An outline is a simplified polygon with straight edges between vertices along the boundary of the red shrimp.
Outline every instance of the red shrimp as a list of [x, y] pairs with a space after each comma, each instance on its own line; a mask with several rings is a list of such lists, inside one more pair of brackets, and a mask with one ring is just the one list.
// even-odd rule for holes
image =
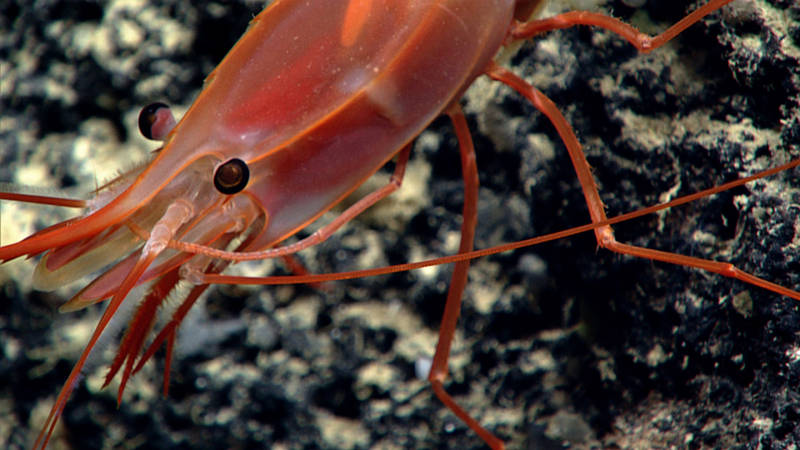
[[[791, 439], [792, 407], [779, 402], [766, 408], [748, 396], [792, 395], [798, 359], [791, 359], [797, 340], [797, 305], [735, 281], [594, 251], [595, 242], [588, 236], [474, 263], [447, 387], [479, 422], [517, 447], [524, 439], [624, 445], [640, 424], [662, 430], [673, 423], [654, 420], [657, 411], [668, 410], [675, 425], [662, 437], [667, 445], [686, 442], [690, 427], [744, 407], [749, 417], [723, 425], [716, 445], [707, 429], [689, 437], [719, 446], [753, 427], [751, 417], [774, 417], [774, 429], [754, 430], [774, 439]], [[296, 444], [383, 446], [392, 443], [413, 448], [441, 445], [467, 448], [478, 444], [474, 434], [437, 402], [423, 381], [412, 379], [409, 366], [425, 352], [432, 352], [449, 277], [443, 267], [409, 275], [336, 283], [320, 292], [306, 288], [222, 289], [228, 299], [214, 303], [218, 312], [238, 318], [244, 299], [252, 312], [242, 315], [255, 331], [230, 327], [234, 342], [229, 353], [200, 352], [204, 358], [218, 357], [204, 364], [190, 361], [173, 370], [171, 405], [152, 405], [152, 386], [129, 386], [121, 413], [114, 412], [113, 402], [83, 396], [66, 404], [68, 441], [79, 447], [121, 439], [114, 431], [122, 422], [146, 422], [141, 431], [126, 431], [123, 440], [136, 442], [137, 436], [166, 441], [174, 437], [166, 429], [184, 429], [188, 422], [204, 431], [178, 432], [190, 447], [291, 441]], [[521, 70], [564, 109], [575, 127], [601, 186], [609, 216], [694, 191], [788, 160], [780, 152], [791, 152], [792, 103], [782, 110], [768, 101], [793, 92], [790, 85], [763, 97], [748, 92], [785, 73], [785, 62], [756, 60], [760, 69], [747, 68], [756, 53], [739, 50], [752, 42], [736, 36], [736, 29], [761, 25], [765, 45], [775, 38], [765, 23], [772, 11], [755, 9], [740, 17], [723, 9], [723, 26], [716, 15], [688, 36], [647, 56], [638, 56], [627, 43], [598, 30], [554, 32], [538, 38], [516, 59], [531, 65]], [[477, 144], [483, 192], [490, 192], [478, 224], [478, 248], [585, 223], [585, 212], [570, 162], [548, 122], [516, 95], [485, 86], [468, 94], [469, 110], [485, 135]], [[786, 229], [793, 229], [791, 199], [776, 204], [780, 196], [773, 184], [757, 183], [686, 210], [684, 208], [619, 227], [619, 233], [640, 233], [624, 240], [715, 259], [738, 259], [735, 262], [769, 280], [792, 287], [797, 281], [787, 278], [795, 253], [786, 247]], [[313, 271], [345, 270], [455, 251], [452, 236], [458, 236], [460, 173], [453, 162], [457, 149], [437, 147], [432, 165], [431, 188], [410, 207], [405, 199], [367, 223], [390, 223], [380, 234], [352, 220], [337, 241], [321, 244], [333, 254], [330, 258], [317, 255], [318, 248], [303, 255]], [[99, 367], [77, 391], [97, 390], [107, 371]], [[427, 131], [412, 158], [428, 156], [436, 138]], [[202, 338], [204, 322], [186, 324], [189, 340]], [[390, 234], [376, 259], [366, 245], [375, 243], [376, 236]], [[697, 57], [718, 65], [731, 59], [730, 73], [696, 63]], [[269, 324], [280, 324], [284, 329], [278, 342], [269, 339]], [[778, 139], [766, 132], [783, 122], [785, 137]], [[643, 124], [660, 124], [652, 137], [642, 136]], [[27, 420], [37, 432], [45, 418], [34, 414]], [[493, 119], [502, 109], [520, 115], [515, 119]], [[18, 370], [40, 378], [43, 369], [28, 366]], [[680, 17], [686, 10], [675, 9], [661, 23]], [[57, 369], [51, 375], [55, 384], [68, 375]], [[48, 410], [53, 397], [43, 398], [37, 409]], [[697, 86], [722, 84], [708, 95]], [[726, 51], [731, 58], [701, 54]], [[705, 112], [716, 101], [721, 112]], [[3, 202], [5, 224], [10, 203]]]

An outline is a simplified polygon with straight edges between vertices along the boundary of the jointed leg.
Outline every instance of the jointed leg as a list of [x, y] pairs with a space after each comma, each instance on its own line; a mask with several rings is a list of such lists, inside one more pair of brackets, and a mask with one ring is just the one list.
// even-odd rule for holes
[[547, 18], [523, 23], [516, 23], [509, 32], [509, 39], [514, 40], [527, 39], [542, 33], [557, 29], [562, 29], [580, 25], [594, 26], [606, 29], [621, 36], [642, 52], [649, 52], [663, 45], [674, 38], [690, 26], [697, 22], [710, 13], [719, 9], [734, 0], [712, 0], [691, 13], [662, 33], [654, 37], [642, 33], [632, 26], [617, 19], [598, 13], [583, 11], [572, 11]]
[[[505, 446], [498, 438], [484, 428], [455, 402], [453, 398], [444, 390], [443, 383], [447, 376], [449, 355], [461, 306], [462, 296], [466, 285], [469, 260], [455, 264], [446, 302], [432, 365], [428, 378], [437, 397], [455, 414], [473, 430], [493, 449], [501, 449]], [[459, 253], [472, 251], [477, 220], [478, 177], [473, 144], [463, 112], [456, 102], [446, 111], [453, 123], [459, 143], [464, 184], [464, 202]]]
[[[518, 92], [526, 98], [553, 123], [567, 149], [578, 176], [590, 214], [593, 223], [608, 220], [589, 166], [582, 151], [581, 146], [571, 127], [555, 105], [542, 93], [511, 72], [494, 64], [487, 69], [487, 75], [494, 79], [502, 82]], [[611, 226], [604, 226], [594, 230], [598, 245], [615, 252], [690, 267], [698, 268], [740, 280], [800, 301], [800, 293], [762, 279], [742, 271], [729, 263], [709, 260], [620, 243], [615, 239]]]

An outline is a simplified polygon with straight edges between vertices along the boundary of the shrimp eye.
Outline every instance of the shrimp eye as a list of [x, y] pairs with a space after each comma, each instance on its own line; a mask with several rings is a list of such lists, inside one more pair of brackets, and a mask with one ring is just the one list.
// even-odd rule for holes
[[157, 102], [145, 106], [140, 112], [138, 120], [139, 129], [142, 135], [148, 139], [161, 141], [165, 139], [167, 135], [173, 128], [176, 122], [167, 104]]
[[240, 192], [246, 187], [249, 180], [249, 169], [246, 163], [239, 159], [234, 158], [224, 163], [217, 168], [214, 177], [214, 186], [221, 194], [230, 195]]

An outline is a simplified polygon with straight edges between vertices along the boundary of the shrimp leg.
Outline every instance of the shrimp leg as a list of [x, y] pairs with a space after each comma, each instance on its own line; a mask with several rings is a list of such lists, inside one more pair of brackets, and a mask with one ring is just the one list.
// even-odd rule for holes
[[[584, 193], [592, 221], [595, 223], [607, 220], [603, 203], [580, 144], [571, 128], [554, 103], [541, 92], [511, 72], [493, 64], [486, 71], [491, 78], [502, 82], [518, 92], [527, 99], [553, 123], [566, 146]], [[596, 228], [594, 232], [599, 246], [615, 252], [678, 265], [697, 268], [739, 280], [800, 301], [800, 293], [760, 278], [736, 268], [732, 263], [720, 262], [620, 243], [615, 239], [611, 225]]]
[[[483, 427], [462, 408], [455, 401], [444, 389], [443, 383], [447, 376], [447, 368], [450, 351], [461, 307], [463, 293], [467, 282], [467, 276], [470, 260], [456, 262], [453, 272], [447, 297], [435, 352], [428, 378], [435, 394], [448, 408], [474, 431], [493, 449], [504, 449], [504, 443]], [[461, 158], [464, 187], [464, 202], [462, 216], [461, 237], [458, 254], [473, 251], [475, 230], [477, 223], [478, 177], [474, 147], [465, 117], [459, 105], [455, 103], [448, 108], [447, 113], [453, 124], [458, 139]]]
[[603, 14], [586, 11], [571, 11], [548, 18], [521, 23], [516, 23], [509, 32], [509, 39], [513, 41], [527, 39], [545, 32], [557, 29], [562, 29], [580, 25], [586, 25], [599, 27], [615, 33], [629, 42], [641, 52], [647, 53], [663, 45], [676, 37], [686, 29], [708, 15], [734, 0], [713, 0], [689, 14], [662, 33], [654, 37], [644, 34], [629, 24]]

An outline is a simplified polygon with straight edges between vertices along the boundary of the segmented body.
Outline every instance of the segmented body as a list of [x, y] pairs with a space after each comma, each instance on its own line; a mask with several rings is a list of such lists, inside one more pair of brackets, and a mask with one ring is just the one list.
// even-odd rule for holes
[[[714, 277], [594, 252], [594, 242], [587, 237], [555, 246], [474, 263], [463, 324], [465, 347], [456, 347], [452, 375], [472, 392], [464, 401], [489, 427], [508, 422], [514, 440], [524, 439], [527, 422], [588, 424], [595, 434], [638, 425], [657, 428], [663, 439], [684, 439], [687, 433], [713, 421], [711, 411], [733, 419], [715, 438], [710, 430], [693, 433], [719, 447], [735, 438], [789, 442], [798, 432], [782, 399], [794, 396], [799, 365], [790, 354], [797, 346], [798, 312], [794, 303]], [[192, 442], [199, 428], [209, 446], [260, 438], [299, 443], [347, 439], [374, 444], [386, 432], [389, 441], [412, 447], [438, 444], [479, 446], [476, 438], [442, 408], [425, 387], [408, 373], [415, 347], [432, 350], [446, 268], [426, 274], [342, 283], [334, 294], [305, 288], [223, 289], [211, 297], [219, 316], [241, 321], [257, 331], [232, 333], [229, 350], [202, 352], [174, 370], [173, 398], [159, 402], [148, 379], [131, 386], [141, 397], [115, 410], [112, 390], [98, 393], [92, 381], [68, 403], [64, 421], [68, 430], [95, 423], [95, 432], [69, 436], [72, 443], [137, 439], [167, 441], [172, 418], [178, 417], [175, 433]], [[578, 131], [605, 191], [608, 208], [621, 212], [649, 203], [678, 183], [706, 186], [780, 156], [758, 144], [764, 138], [790, 140], [797, 125], [796, 82], [768, 84], [771, 77], [792, 77], [790, 53], [776, 44], [781, 29], [770, 26], [776, 7], [757, 2], [754, 19], [763, 48], [746, 47], [737, 17], [726, 16], [724, 27], [695, 30], [675, 47], [641, 58], [623, 42], [593, 31], [577, 30], [555, 33], [533, 42], [530, 51], [514, 60], [525, 62], [535, 84], [554, 98]], [[508, 202], [503, 206], [487, 205], [479, 226], [479, 244], [506, 241], [585, 222], [585, 208], [575, 186], [572, 172], [548, 124], [513, 95], [499, 99], [491, 86], [489, 92], [470, 92], [468, 103], [483, 135], [478, 148], [484, 194]], [[739, 261], [768, 261], [764, 277], [797, 285], [786, 268], [798, 264], [790, 236], [797, 216], [790, 173], [783, 188], [771, 185], [736, 202], [730, 197], [664, 216], [665, 233], [652, 238], [658, 219], [638, 221], [619, 230], [679, 251], [689, 247], [709, 254], [729, 248]], [[422, 143], [413, 157], [433, 159], [426, 195], [393, 208], [380, 208], [388, 217], [354, 221], [346, 234], [312, 252], [308, 263], [321, 271], [348, 268], [361, 254], [367, 265], [407, 259], [419, 252], [438, 254], [448, 251], [448, 236], [457, 231], [459, 185], [455, 149]], [[63, 335], [94, 325], [97, 316], [88, 313], [82, 326], [61, 325], [74, 316], [58, 316], [50, 327], [50, 309], [37, 309], [39, 297], [10, 300], [3, 341], [21, 350], [7, 374], [15, 391], [47, 387], [56, 392], [66, 373], [58, 366], [43, 379], [33, 349], [68, 351]], [[234, 42], [249, 15], [238, 5], [219, 16], [188, 8], [206, 20], [173, 20], [188, 28], [237, 15], [241, 28], [224, 33]], [[588, 342], [560, 327], [578, 324], [582, 306], [601, 319], [586, 322], [595, 334]], [[166, 61], [183, 66], [205, 60], [191, 45]], [[668, 433], [651, 423], [648, 414], [665, 410], [673, 413]], [[698, 219], [704, 232], [736, 238], [706, 245], [704, 233], [695, 233], [695, 213], [715, 220]], [[102, 104], [103, 88], [90, 82], [76, 96]], [[523, 254], [541, 255], [548, 267], [543, 280], [538, 277]], [[750, 291], [754, 312], [746, 318], [746, 301], [733, 308], [733, 295]], [[723, 133], [718, 126], [728, 114], [747, 131]], [[27, 101], [16, 103], [8, 116], [28, 121]], [[281, 324], [280, 344], [270, 344], [266, 324]], [[47, 356], [43, 363], [73, 364], [75, 354]], [[51, 158], [70, 158], [70, 152], [57, 153], [53, 139], [42, 141]], [[135, 111], [150, 98], [137, 99], [134, 93], [119, 97]], [[145, 425], [116, 438], [110, 431], [130, 422]], [[120, 83], [143, 90], [149, 78], [138, 75]], [[185, 70], [201, 78], [217, 61], [209, 56], [205, 66]], [[756, 428], [753, 417], [774, 417], [773, 428]], [[94, 168], [70, 177], [91, 186]], [[686, 12], [678, 8], [663, 13], [665, 24]], [[109, 64], [104, 74], [114, 87], [113, 73], [125, 65]], [[14, 395], [16, 411], [37, 404]], [[85, 130], [67, 114], [65, 131]], [[81, 77], [93, 72], [65, 56]], [[15, 139], [25, 138], [29, 125], [20, 121]], [[166, 89], [195, 88], [197, 82], [176, 83]], [[377, 239], [390, 248], [372, 257]], [[687, 385], [691, 396], [677, 396], [675, 387]], [[37, 407], [46, 411], [52, 398], [42, 396]], [[631, 118], [649, 125], [641, 128], [620, 122]], [[26, 425], [25, 414], [14, 414], [10, 421]], [[449, 127], [443, 124], [441, 142], [450, 141]], [[50, 26], [74, 29], [67, 19]], [[34, 435], [42, 418], [29, 419]], [[119, 28], [120, 16], [102, 25]], [[81, 348], [85, 337], [65, 341]], [[710, 111], [718, 121], [701, 124]], [[341, 429], [350, 428], [331, 437], [324, 430]], [[3, 227], [10, 220], [3, 203]], [[216, 28], [198, 28], [199, 37]], [[630, 150], [634, 141], [648, 150]], [[44, 343], [28, 345], [30, 335]], [[553, 146], [552, 159], [541, 147]], [[645, 139], [642, 129], [657, 129]], [[737, 219], [732, 204], [744, 211]], [[632, 434], [619, 432], [619, 443]], [[194, 330], [213, 330], [198, 323]]]

